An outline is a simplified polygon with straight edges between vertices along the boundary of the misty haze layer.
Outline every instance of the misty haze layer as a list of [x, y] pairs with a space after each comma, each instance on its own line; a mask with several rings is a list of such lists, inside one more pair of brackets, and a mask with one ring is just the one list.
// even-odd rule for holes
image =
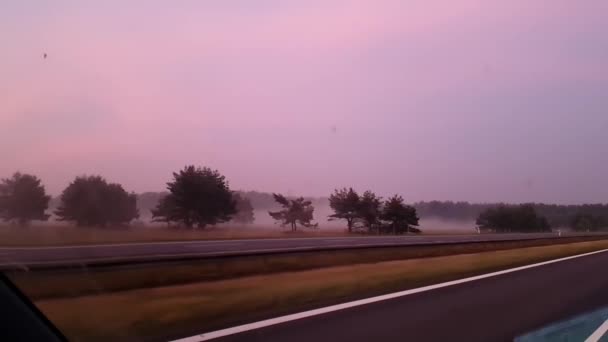
[[211, 166], [226, 175], [233, 189], [273, 191], [293, 195], [327, 196], [335, 187], [352, 186], [361, 191], [369, 188], [384, 196], [400, 192], [407, 201], [439, 199], [481, 202], [543, 202], [560, 203], [605, 202], [608, 156], [605, 151], [608, 122], [608, 34], [608, 2], [603, 0], [427, 1], [320, 1], [186, 1], [175, 3], [148, 1], [111, 1], [97, 2], [52, 1], [0, 3], [0, 178], [18, 170], [39, 175], [51, 193], [56, 195], [78, 174], [100, 174], [136, 192], [163, 190], [172, 173], [187, 164]]

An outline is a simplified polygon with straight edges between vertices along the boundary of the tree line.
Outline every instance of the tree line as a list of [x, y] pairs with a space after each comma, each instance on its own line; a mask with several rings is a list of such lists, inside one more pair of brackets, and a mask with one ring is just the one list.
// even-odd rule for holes
[[[529, 203], [522, 206], [531, 206], [538, 215], [544, 217], [550, 227], [560, 228], [568, 228], [580, 231], [594, 231], [608, 228], [608, 204], [597, 204], [565, 205], [536, 203]], [[480, 215], [490, 210], [502, 207], [501, 211], [514, 206], [513, 204], [499, 203], [476, 203], [444, 201], [431, 201], [427, 202], [418, 202], [413, 204], [418, 211], [421, 217], [430, 218], [435, 218], [447, 220], [453, 220], [470, 221], [479, 219]]]
[[[156, 200], [156, 205], [151, 211], [154, 221], [187, 227], [203, 227], [229, 221], [245, 224], [254, 222], [253, 206], [250, 201], [237, 192], [230, 190], [224, 176], [216, 170], [188, 166], [173, 175], [173, 180], [167, 183], [168, 192]], [[71, 222], [78, 226], [118, 227], [127, 225], [140, 216], [137, 206], [137, 194], [126, 192], [120, 184], [107, 182], [103, 177], [96, 175], [90, 176], [78, 176], [63, 190], [53, 213], [59, 221]], [[51, 215], [47, 214], [51, 200], [39, 178], [33, 175], [16, 172], [13, 176], [0, 180], [0, 219], [23, 227], [33, 220], [47, 221]], [[148, 193], [144, 199], [154, 201], [154, 195]]]
[[[205, 167], [197, 167], [190, 165], [172, 175], [172, 179], [167, 184], [167, 192], [160, 197], [151, 212], [153, 221], [175, 226], [202, 228], [226, 222], [250, 223], [254, 221], [253, 207], [250, 200], [241, 193], [231, 190], [225, 177], [216, 170]], [[125, 225], [139, 217], [136, 194], [127, 192], [120, 184], [107, 182], [102, 176], [77, 176], [61, 193], [58, 205], [54, 213], [58, 220], [71, 222], [78, 226], [118, 226]], [[330, 206], [335, 212], [329, 220], [346, 219], [348, 232], [365, 231], [372, 233], [389, 233], [398, 234], [417, 231], [418, 219], [415, 208], [404, 204], [401, 196], [396, 195], [384, 201], [369, 190], [360, 195], [351, 188], [336, 190], [330, 197]], [[6, 221], [12, 221], [24, 226], [31, 220], [46, 220], [51, 216], [46, 214], [50, 199], [39, 179], [33, 175], [15, 173], [11, 178], [3, 179], [0, 184], [0, 217]], [[281, 208], [275, 211], [269, 210], [268, 214], [282, 226], [287, 226], [294, 231], [299, 227], [317, 228], [318, 224], [314, 222], [314, 201], [302, 197], [289, 198], [281, 194], [272, 194], [273, 201]], [[146, 199], [152, 201], [154, 196], [148, 193]]]
[[[158, 221], [173, 222], [189, 227], [221, 223], [231, 219], [237, 222], [253, 222], [253, 208], [247, 200], [230, 191], [223, 177], [216, 171], [188, 166], [174, 176], [174, 181], [168, 183], [169, 192], [157, 205], [152, 214]], [[57, 207], [53, 212], [58, 221], [67, 221], [79, 226], [120, 227], [128, 224], [139, 217], [136, 194], [127, 192], [120, 184], [107, 182], [102, 176], [77, 176], [61, 193]], [[50, 216], [47, 212], [51, 197], [47, 195], [44, 187], [36, 176], [17, 172], [12, 177], [0, 180], [0, 219], [23, 227], [33, 220], [47, 221]]]
[[[360, 194], [352, 188], [337, 189], [325, 200], [321, 198], [288, 197], [281, 194], [270, 194], [258, 192], [242, 192], [231, 190], [225, 177], [216, 170], [189, 165], [173, 174], [164, 194], [152, 193], [142, 194], [138, 200], [136, 194], [127, 192], [120, 184], [107, 182], [102, 176], [78, 176], [63, 190], [53, 214], [61, 221], [71, 222], [79, 226], [123, 226], [138, 218], [140, 214], [137, 205], [138, 201], [147, 201], [154, 221], [177, 227], [201, 228], [226, 222], [251, 223], [255, 220], [251, 197], [257, 205], [271, 209], [270, 198], [280, 210], [267, 210], [269, 215], [281, 225], [295, 231], [298, 227], [318, 228], [318, 224], [313, 222], [315, 205], [327, 201], [334, 213], [327, 220], [343, 220], [348, 232], [361, 232], [371, 234], [402, 234], [410, 232], [419, 232], [419, 216], [452, 219], [475, 220], [480, 230], [503, 232], [516, 231], [546, 231], [553, 227], [570, 227], [575, 230], [588, 231], [600, 230], [608, 226], [608, 204], [579, 205], [524, 204], [520, 205], [498, 204], [473, 204], [466, 202], [419, 202], [408, 206], [399, 194], [385, 199], [368, 190]], [[47, 212], [50, 200], [40, 179], [33, 175], [16, 172], [13, 176], [0, 181], [0, 219], [25, 226], [32, 220], [48, 220], [50, 216]]]
[[[132, 193], [127, 193], [119, 183], [109, 183], [103, 178], [99, 176], [78, 176], [64, 189], [60, 197], [60, 203], [54, 213], [59, 221], [66, 221], [73, 222], [79, 226], [97, 226], [118, 225], [129, 222], [139, 216], [136, 204], [136, 195]], [[5, 221], [14, 222], [21, 226], [27, 225], [31, 220], [38, 220], [45, 221], [49, 219], [50, 215], [46, 213], [49, 206], [50, 196], [47, 195], [44, 187], [36, 176], [17, 172], [12, 177], [4, 179], [0, 182], [0, 217]]]
[[415, 227], [419, 225], [419, 219], [415, 208], [405, 204], [402, 197], [398, 195], [393, 196], [384, 201], [372, 191], [366, 191], [361, 195], [351, 188], [336, 189], [329, 197], [329, 204], [334, 213], [330, 215], [330, 219], [345, 220], [348, 232], [359, 231], [363, 231], [380, 234], [384, 233], [401, 234], [411, 232], [421, 232]]
[[479, 229], [483, 231], [489, 231], [502, 233], [515, 232], [546, 232], [551, 231], [550, 225], [545, 217], [538, 215], [534, 207], [528, 203], [521, 205], [501, 205], [489, 208], [480, 213], [476, 221]]

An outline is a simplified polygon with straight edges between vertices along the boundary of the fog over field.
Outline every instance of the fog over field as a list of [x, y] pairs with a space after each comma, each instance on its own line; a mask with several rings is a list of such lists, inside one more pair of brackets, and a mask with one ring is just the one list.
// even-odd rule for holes
[[[271, 218], [268, 212], [278, 210], [279, 206], [272, 201], [271, 194], [267, 193], [253, 192], [244, 192], [244, 196], [248, 196], [252, 199], [255, 220], [253, 224], [241, 226], [236, 224], [236, 227], [240, 229], [273, 230], [280, 230], [280, 226]], [[441, 218], [430, 216], [422, 216], [420, 222], [420, 228], [426, 232], [448, 232], [452, 233], [457, 232], [475, 232], [475, 227], [474, 216], [455, 219]], [[346, 228], [344, 220], [327, 220], [334, 212], [329, 206], [328, 198], [312, 198], [314, 208], [314, 221], [319, 224], [319, 229], [337, 231], [342, 231]], [[165, 193], [148, 193], [142, 194], [138, 197], [139, 203], [140, 219], [149, 224], [152, 218], [149, 210], [156, 205], [158, 198], [167, 194]], [[228, 227], [235, 227], [235, 224], [230, 222], [222, 225]], [[456, 214], [464, 214], [460, 212]]]
[[[426, 219], [421, 219], [420, 222], [419, 228], [425, 232], [436, 233], [475, 233], [475, 221], [465, 221], [447, 220], [435, 218], [428, 218]], [[321, 207], [320, 210], [315, 209], [315, 216], [316, 220], [319, 224], [320, 229], [328, 230], [342, 231], [346, 229], [344, 221], [327, 221], [327, 217], [333, 213], [329, 207]], [[272, 220], [267, 211], [255, 211], [256, 222], [250, 227], [256, 229], [271, 229], [276, 230], [279, 226]]]

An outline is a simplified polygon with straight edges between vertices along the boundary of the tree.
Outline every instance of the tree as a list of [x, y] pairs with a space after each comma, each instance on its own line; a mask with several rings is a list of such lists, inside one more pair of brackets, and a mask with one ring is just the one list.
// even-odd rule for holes
[[392, 229], [394, 235], [396, 234], [404, 232], [406, 233], [411, 230], [412, 226], [418, 226], [419, 222], [419, 218], [417, 217], [416, 210], [414, 207], [404, 204], [402, 196], [396, 195], [388, 199], [384, 205], [381, 216], [382, 220], [387, 221]]
[[40, 180], [36, 176], [27, 174], [22, 174], [16, 171], [11, 178], [2, 179], [0, 183], [0, 217], [5, 221], [15, 221], [21, 226], [25, 226], [32, 220], [41, 220], [46, 221], [50, 216], [44, 213], [48, 207], [50, 196], [46, 195], [45, 189]]
[[342, 189], [336, 189], [333, 194], [330, 195], [329, 200], [329, 205], [334, 212], [335, 213], [329, 216], [330, 220], [335, 219], [341, 219], [346, 220], [348, 232], [352, 232], [355, 222], [359, 217], [360, 205], [361, 203], [359, 195], [351, 188], [348, 189], [344, 188]]
[[236, 202], [224, 176], [217, 171], [206, 167], [201, 168], [190, 165], [177, 173], [173, 173], [173, 181], [166, 184], [170, 194], [153, 210], [153, 218], [167, 222], [179, 222], [190, 228], [196, 226], [200, 228], [207, 226], [229, 221], [236, 212]]
[[274, 219], [280, 222], [282, 226], [290, 226], [292, 231], [297, 231], [297, 223], [304, 227], [311, 228], [316, 228], [318, 224], [312, 224], [314, 208], [312, 202], [301, 197], [294, 199], [287, 199], [284, 195], [272, 193], [275, 201], [281, 205], [282, 210], [274, 212], [269, 211], [269, 215]]
[[152, 215], [152, 222], [163, 222], [169, 225], [173, 222], [178, 220], [176, 212], [176, 205], [174, 199], [174, 197], [169, 194], [165, 194], [158, 202], [155, 208], [151, 209], [150, 211]]
[[82, 176], [76, 178], [63, 191], [60, 198], [61, 203], [59, 207], [55, 212], [60, 221], [73, 221], [79, 226], [94, 226], [121, 225], [129, 223], [130, 221], [139, 217], [139, 213], [137, 209], [136, 195], [127, 193], [120, 184], [110, 183], [100, 176]]
[[535, 232], [550, 231], [550, 226], [546, 218], [537, 215], [535, 209], [531, 204], [524, 204], [514, 206], [500, 205], [496, 207], [485, 209], [479, 216], [476, 221], [480, 230], [490, 230], [498, 232]]
[[371, 233], [375, 228], [380, 234], [380, 217], [381, 211], [382, 201], [381, 197], [379, 197], [374, 193], [368, 190], [364, 192], [360, 198], [360, 202], [358, 212], [358, 216], [362, 223], [368, 230]]
[[109, 224], [121, 225], [129, 222], [135, 219], [139, 218], [139, 212], [137, 208], [137, 196], [133, 193], [130, 194], [124, 190], [120, 184], [113, 183], [109, 183], [106, 188], [104, 201], [107, 205], [107, 219]]
[[255, 220], [254, 211], [253, 207], [249, 198], [242, 195], [238, 193], [234, 193], [234, 197], [236, 202], [236, 214], [232, 218], [232, 222], [243, 224], [252, 224]]

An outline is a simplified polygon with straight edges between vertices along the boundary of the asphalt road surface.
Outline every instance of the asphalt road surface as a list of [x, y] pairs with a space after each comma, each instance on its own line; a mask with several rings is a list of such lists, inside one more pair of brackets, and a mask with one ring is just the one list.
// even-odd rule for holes
[[395, 341], [466, 341], [470, 342], [511, 341], [517, 336], [554, 322], [570, 318], [574, 316], [608, 306], [608, 251], [596, 254], [438, 289], [292, 321], [213, 340], [220, 342], [260, 341], [269, 342], [288, 341], [292, 342], [331, 341], [365, 342], [372, 341], [390, 342]]
[[[64, 264], [84, 262], [107, 261], [133, 261], [145, 259], [168, 259], [176, 257], [204, 257], [297, 251], [351, 248], [370, 246], [404, 246], [426, 244], [460, 243], [478, 241], [501, 241], [546, 238], [557, 238], [556, 233], [544, 233], [540, 234], [493, 234], [440, 236], [424, 235], [420, 236], [340, 237], [310, 238], [264, 239], [205, 241], [110, 244], [49, 247], [0, 248], [0, 267], [13, 267], [52, 264]], [[564, 236], [594, 235], [592, 234], [564, 234]]]

